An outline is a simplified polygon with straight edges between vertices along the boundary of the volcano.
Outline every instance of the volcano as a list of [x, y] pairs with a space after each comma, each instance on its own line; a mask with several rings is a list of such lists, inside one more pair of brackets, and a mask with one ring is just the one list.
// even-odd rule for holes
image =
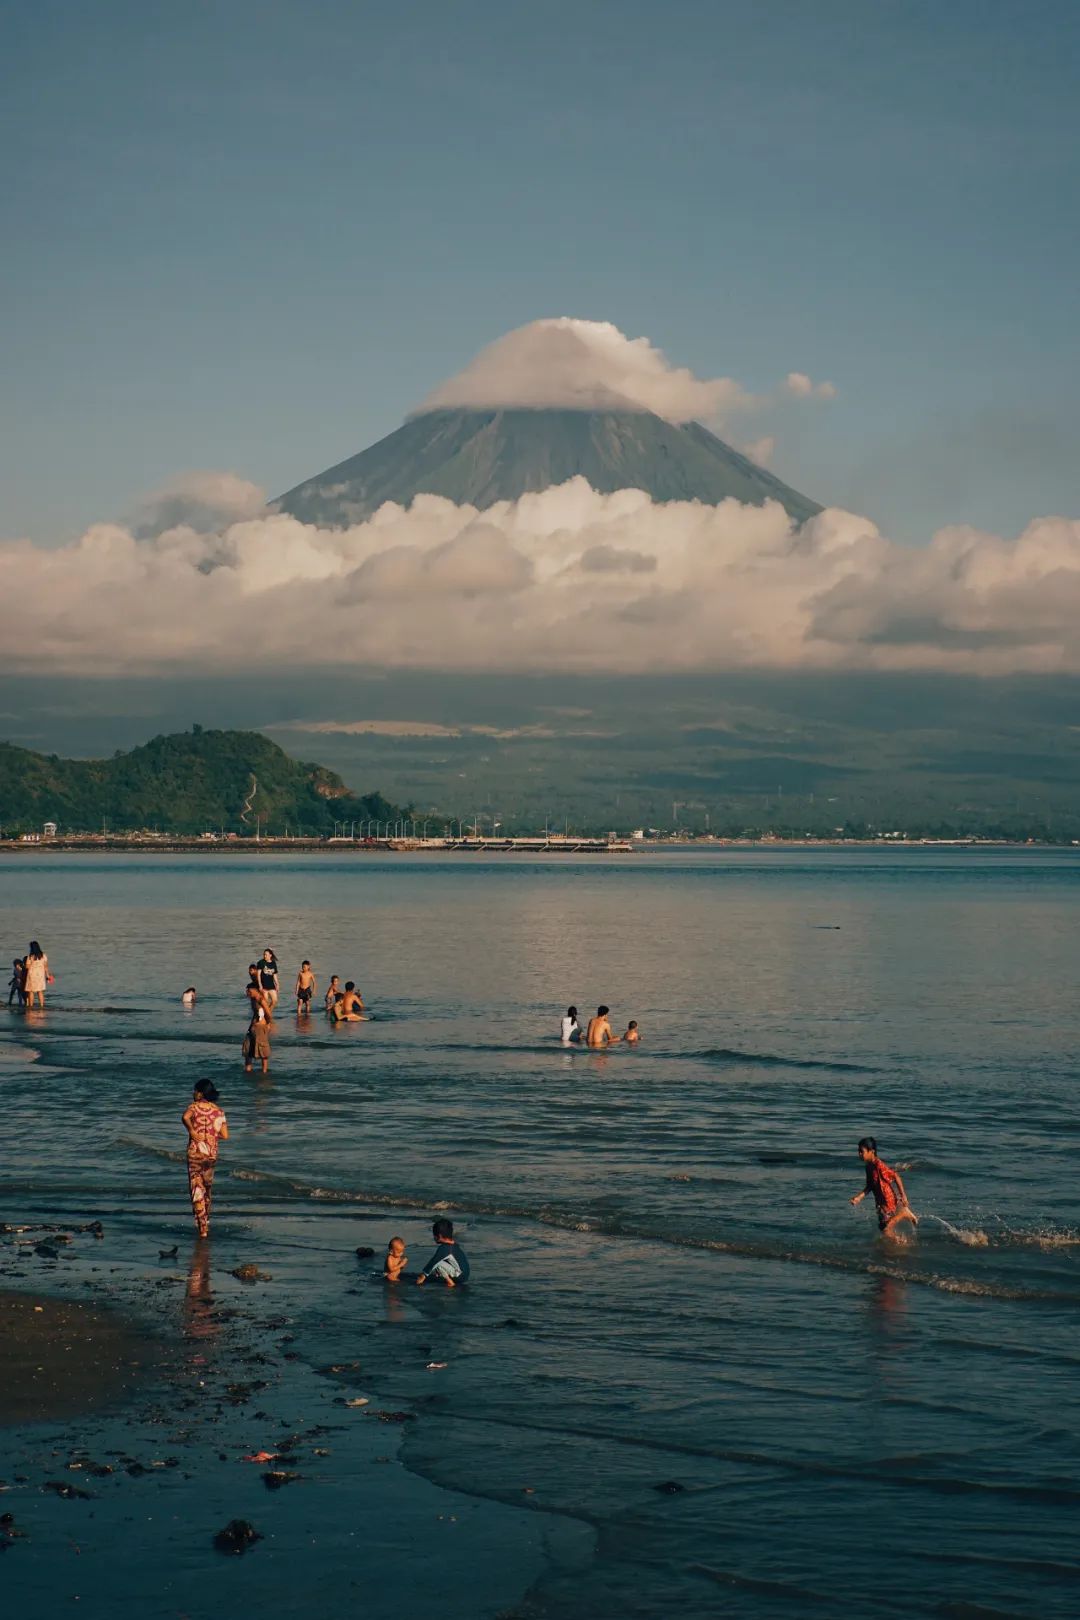
[[386, 501], [406, 506], [420, 493], [432, 494], [482, 509], [582, 477], [600, 494], [639, 488], [658, 502], [696, 500], [712, 506], [730, 498], [749, 505], [776, 500], [800, 523], [822, 510], [818, 504], [793, 489], [694, 421], [676, 424], [646, 410], [543, 408], [446, 409], [426, 410], [368, 449], [285, 492], [273, 505], [303, 522], [326, 528], [347, 528], [368, 518]]

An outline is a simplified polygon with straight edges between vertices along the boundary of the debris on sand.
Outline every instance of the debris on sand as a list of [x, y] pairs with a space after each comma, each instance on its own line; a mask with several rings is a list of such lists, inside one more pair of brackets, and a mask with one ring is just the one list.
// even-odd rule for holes
[[230, 1275], [241, 1281], [251, 1283], [258, 1281], [268, 1281], [272, 1280], [271, 1274], [264, 1272], [257, 1266], [251, 1263], [245, 1263], [231, 1270]]
[[257, 1541], [264, 1538], [247, 1520], [234, 1519], [213, 1537], [213, 1545], [220, 1552], [228, 1554], [242, 1554], [252, 1548]]
[[0, 1515], [0, 1551], [5, 1551], [13, 1541], [20, 1539], [27, 1539], [27, 1533], [17, 1526], [14, 1515], [9, 1512]]
[[247, 1383], [241, 1382], [230, 1383], [225, 1390], [225, 1397], [232, 1404], [241, 1404], [250, 1399], [255, 1394], [269, 1387], [269, 1380], [255, 1380]]
[[290, 1483], [301, 1480], [303, 1476], [298, 1472], [287, 1470], [270, 1470], [263, 1474], [263, 1482], [267, 1489], [276, 1490]]
[[42, 1488], [47, 1491], [53, 1492], [60, 1497], [66, 1499], [78, 1499], [87, 1500], [92, 1499], [92, 1493], [65, 1482], [59, 1481], [46, 1481]]

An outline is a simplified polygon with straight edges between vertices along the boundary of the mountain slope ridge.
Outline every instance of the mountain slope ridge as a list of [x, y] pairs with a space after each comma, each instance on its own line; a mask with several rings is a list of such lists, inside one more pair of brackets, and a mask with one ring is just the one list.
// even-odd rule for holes
[[273, 505], [306, 523], [333, 528], [347, 527], [366, 519], [388, 500], [407, 507], [417, 494], [428, 493], [482, 509], [583, 476], [599, 494], [630, 488], [643, 489], [656, 502], [697, 500], [709, 505], [731, 498], [753, 505], [777, 499], [797, 523], [820, 512], [819, 506], [694, 421], [680, 426], [642, 410], [506, 409], [441, 409], [412, 416], [398, 429], [367, 449], [286, 491]]

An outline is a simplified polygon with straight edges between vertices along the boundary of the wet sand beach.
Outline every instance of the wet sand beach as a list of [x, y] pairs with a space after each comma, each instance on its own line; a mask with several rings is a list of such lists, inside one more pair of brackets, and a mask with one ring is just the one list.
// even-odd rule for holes
[[106, 1308], [43, 1294], [0, 1291], [0, 1426], [66, 1419], [111, 1406], [133, 1392], [160, 1365], [165, 1347]]
[[[384, 1299], [348, 1246], [356, 1221], [332, 1223], [342, 1253], [312, 1266], [311, 1234], [270, 1216], [252, 1223], [226, 1222], [220, 1239], [181, 1243], [181, 1257], [159, 1260], [165, 1227], [113, 1211], [95, 1248], [75, 1241], [65, 1247], [51, 1283], [94, 1301], [17, 1292], [8, 1285], [29, 1259], [6, 1238], [0, 1245], [4, 1349], [18, 1347], [14, 1383], [39, 1355], [24, 1398], [6, 1405], [0, 1511], [11, 1516], [0, 1528], [5, 1593], [31, 1612], [53, 1613], [77, 1602], [80, 1614], [104, 1617], [121, 1605], [143, 1614], [209, 1620], [241, 1604], [265, 1607], [284, 1620], [340, 1611], [344, 1601], [378, 1620], [402, 1615], [402, 1590], [410, 1618], [509, 1614], [524, 1589], [554, 1558], [588, 1558], [592, 1538], [526, 1506], [504, 1507], [428, 1483], [404, 1463], [406, 1431], [424, 1422], [435, 1385], [425, 1366], [434, 1352], [410, 1345], [398, 1377], [376, 1387], [357, 1354], [356, 1326], [327, 1305], [335, 1293], [360, 1301], [367, 1334]], [[238, 1520], [255, 1535], [244, 1553], [218, 1539]], [[427, 1387], [407, 1399], [399, 1386], [410, 1359]], [[231, 1275], [247, 1264], [261, 1274], [255, 1283]], [[67, 1378], [72, 1357], [83, 1365]]]

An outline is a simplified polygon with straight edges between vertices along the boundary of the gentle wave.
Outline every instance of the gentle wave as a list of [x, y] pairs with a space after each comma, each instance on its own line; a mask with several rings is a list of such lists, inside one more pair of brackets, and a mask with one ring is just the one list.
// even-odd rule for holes
[[[1080, 1490], [1072, 1480], [1037, 1484], [910, 1471], [906, 1465], [918, 1464], [919, 1458], [880, 1459], [871, 1466], [722, 1446], [706, 1446], [678, 1440], [668, 1435], [649, 1436], [627, 1433], [589, 1424], [543, 1422], [535, 1418], [498, 1416], [490, 1411], [472, 1412], [457, 1406], [429, 1414], [433, 1420], [485, 1424], [531, 1432], [590, 1439], [630, 1449], [729, 1462], [752, 1467], [783, 1471], [811, 1478], [864, 1480], [877, 1485], [947, 1495], [967, 1495], [1017, 1499], [1024, 1502], [1069, 1505], [1080, 1501]], [[891, 1467], [890, 1460], [905, 1464], [904, 1468]]]
[[[920, 1270], [904, 1262], [816, 1249], [800, 1249], [769, 1241], [696, 1237], [614, 1217], [588, 1216], [547, 1205], [531, 1205], [477, 1200], [431, 1200], [419, 1194], [322, 1187], [300, 1181], [278, 1172], [222, 1163], [218, 1174], [275, 1189], [288, 1198], [345, 1205], [357, 1204], [397, 1210], [433, 1211], [536, 1222], [560, 1229], [777, 1263], [809, 1266], [883, 1278], [973, 1298], [1080, 1305], [1080, 1290], [1029, 1287], [992, 1278], [953, 1276], [934, 1270]], [[185, 1162], [186, 1154], [121, 1137], [121, 1144], [176, 1164]]]
[[768, 1053], [746, 1052], [738, 1049], [720, 1048], [708, 1048], [680, 1055], [724, 1064], [847, 1072], [856, 1073], [874, 1072], [866, 1066], [838, 1059], [828, 1060], [801, 1059]]

